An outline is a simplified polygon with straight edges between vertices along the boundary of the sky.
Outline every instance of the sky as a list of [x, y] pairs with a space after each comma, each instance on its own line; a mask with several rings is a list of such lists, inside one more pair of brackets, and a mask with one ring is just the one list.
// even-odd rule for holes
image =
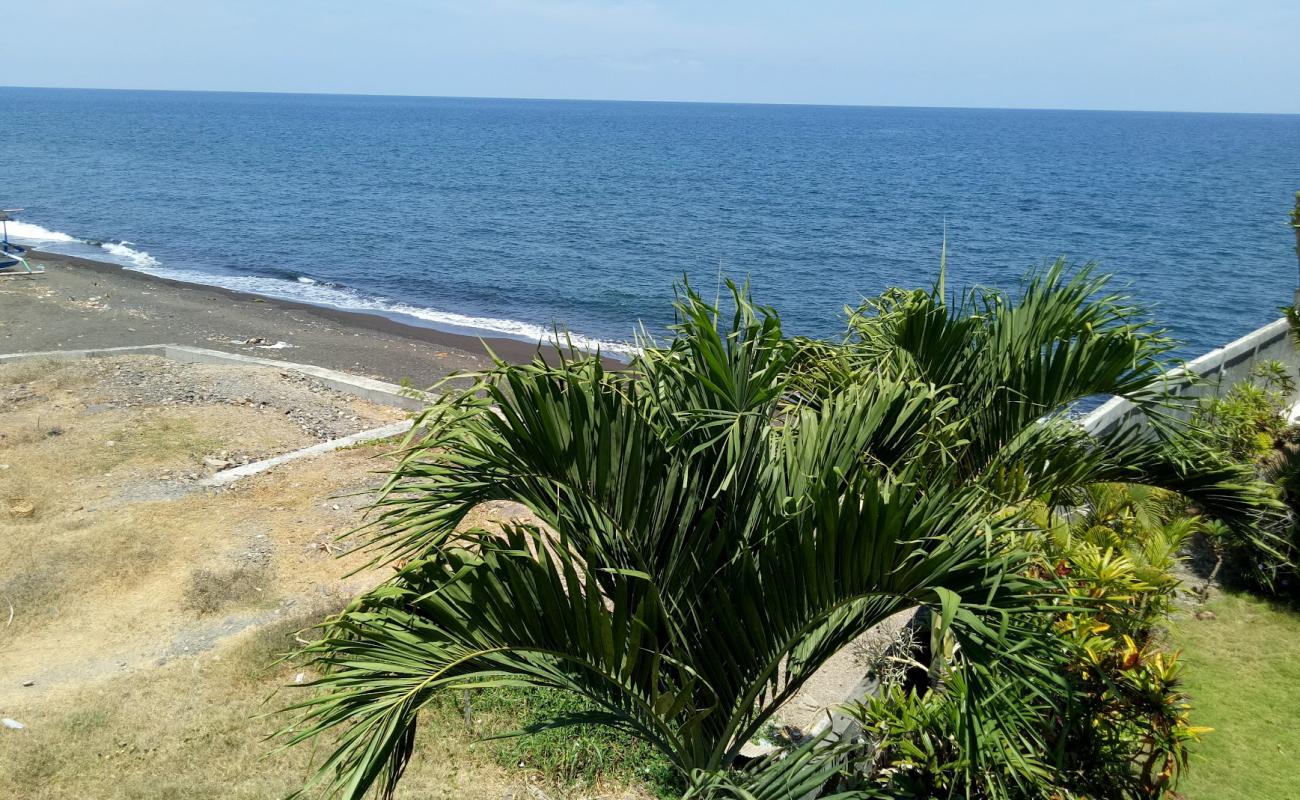
[[27, 86], [307, 92], [462, 96], [934, 106], [1267, 112], [1300, 113], [1300, 79], [1296, 43], [1300, 30], [1300, 0], [1093, 0], [1086, 2], [971, 0], [554, 0], [220, 0], [15, 0], [0, 12], [0, 25], [16, 31], [0, 74], [2, 85]]

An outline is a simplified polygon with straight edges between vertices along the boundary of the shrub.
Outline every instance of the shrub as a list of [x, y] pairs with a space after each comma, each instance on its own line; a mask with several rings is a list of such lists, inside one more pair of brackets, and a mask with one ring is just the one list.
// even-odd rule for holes
[[1219, 575], [1219, 564], [1226, 567], [1222, 574], [1224, 581], [1272, 594], [1293, 593], [1300, 584], [1297, 566], [1300, 562], [1300, 484], [1300, 428], [1287, 423], [1287, 413], [1297, 384], [1286, 367], [1276, 360], [1258, 363], [1248, 380], [1237, 383], [1222, 397], [1204, 400], [1193, 415], [1193, 427], [1208, 442], [1238, 462], [1252, 467], [1289, 509], [1288, 515], [1260, 519], [1261, 536], [1244, 537], [1225, 526], [1211, 526], [1204, 529], [1217, 561], [1212, 575]]
[[[941, 281], [930, 291], [891, 293], [854, 315], [842, 346], [789, 339], [774, 311], [754, 306], [737, 286], [730, 316], [686, 289], [673, 339], [662, 348], [648, 343], [629, 370], [606, 371], [600, 359], [573, 353], [557, 363], [495, 364], [470, 387], [433, 405], [379, 498], [374, 523], [360, 533], [375, 561], [406, 565], [327, 624], [303, 654], [322, 676], [282, 734], [287, 745], [328, 740], [335, 748], [310, 780], [325, 792], [359, 800], [368, 790], [391, 796], [414, 750], [421, 713], [447, 693], [524, 685], [582, 696], [592, 710], [546, 717], [546, 728], [609, 726], [627, 731], [672, 763], [692, 798], [811, 796], [841, 771], [840, 751], [814, 739], [780, 759], [748, 761], [741, 750], [833, 655], [894, 614], [922, 605], [930, 611], [928, 691], [960, 699], [958, 741], [969, 783], [979, 784], [1001, 758], [1008, 786], [1041, 782], [1043, 772], [1017, 753], [1032, 749], [1064, 765], [1062, 724], [1089, 724], [1073, 712], [1085, 704], [1069, 675], [1075, 648], [1053, 624], [1064, 613], [1089, 613], [1086, 596], [1043, 594], [1063, 581], [1039, 554], [1023, 547], [1024, 510], [1041, 496], [1057, 498], [1103, 480], [1148, 483], [1182, 493], [1235, 526], [1252, 523], [1260, 499], [1247, 471], [1182, 438], [1141, 442], [1121, 431], [1090, 436], [1069, 418], [1075, 402], [1103, 392], [1159, 405], [1168, 342], [1134, 308], [1084, 271], [1072, 278], [1062, 262], [1033, 278], [1018, 296], [973, 289], [950, 301]], [[489, 531], [469, 523], [474, 508], [497, 499], [522, 503], [536, 518]]]
[[1038, 649], [1060, 677], [1051, 696], [971, 691], [972, 683], [997, 683], [1000, 677], [960, 667], [921, 687], [891, 687], [853, 710], [872, 745], [858, 782], [891, 798], [932, 798], [959, 792], [968, 797], [1007, 800], [1038, 798], [1151, 798], [1172, 790], [1188, 761], [1188, 745], [1206, 730], [1192, 725], [1177, 653], [1164, 652], [1160, 632], [1180, 585], [1174, 574], [1184, 545], [1202, 523], [1185, 515], [1172, 494], [1147, 488], [1102, 484], [1085, 488], [1082, 505], [1068, 522], [1040, 507], [1027, 543], [1042, 555], [1032, 574], [1054, 586], [1050, 602], [1060, 609], [1021, 645]]
[[1269, 455], [1288, 428], [1285, 416], [1290, 395], [1294, 392], [1295, 383], [1280, 362], [1270, 361], [1257, 364], [1249, 379], [1233, 385], [1225, 396], [1205, 399], [1193, 413], [1193, 428], [1201, 431], [1233, 457], [1241, 461], [1255, 462]]

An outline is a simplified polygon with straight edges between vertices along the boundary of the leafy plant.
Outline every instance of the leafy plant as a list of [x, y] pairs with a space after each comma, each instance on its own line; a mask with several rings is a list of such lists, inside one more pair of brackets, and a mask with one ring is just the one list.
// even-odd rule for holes
[[[1003, 639], [1018, 628], [1002, 616], [1031, 606], [1033, 585], [1005, 567], [1021, 557], [987, 538], [1012, 521], [988, 518], [986, 492], [948, 480], [942, 489], [926, 475], [945, 471], [943, 405], [926, 386], [889, 379], [846, 390], [815, 408], [786, 408], [787, 365], [796, 353], [771, 312], [753, 308], [737, 291], [737, 312], [728, 328], [715, 327], [716, 312], [692, 293], [680, 304], [679, 336], [669, 348], [647, 350], [631, 372], [608, 373], [592, 358], [522, 367], [501, 364], [472, 389], [445, 401], [426, 416], [429, 433], [410, 450], [380, 503], [382, 519], [369, 540], [392, 558], [413, 558], [392, 580], [355, 602], [308, 651], [323, 672], [323, 692], [302, 704], [308, 720], [288, 735], [296, 742], [341, 725], [340, 747], [324, 766], [332, 787], [354, 797], [373, 785], [389, 791], [401, 774], [419, 709], [436, 691], [519, 685], [545, 686], [586, 696], [597, 709], [556, 719], [555, 724], [598, 723], [624, 728], [660, 751], [699, 787], [737, 769], [740, 748], [830, 655], [882, 620], [915, 604], [932, 605], [970, 652], [1014, 662], [1016, 653]], [[524, 502], [541, 522], [512, 524], [500, 533], [456, 530], [469, 509], [490, 498]], [[763, 783], [763, 774], [739, 771], [726, 784]]]
[[1294, 303], [1280, 308], [1288, 322], [1289, 329], [1293, 345], [1300, 346], [1300, 312]]
[[1294, 380], [1279, 362], [1263, 362], [1255, 367], [1248, 380], [1235, 383], [1222, 397], [1211, 397], [1203, 400], [1194, 413], [1192, 424], [1225, 450], [1232, 458], [1252, 464], [1268, 455], [1287, 426], [1285, 418], [1289, 398], [1295, 387]]
[[[1222, 456], [1213, 445], [1189, 435], [1185, 421], [1188, 401], [1171, 393], [1162, 380], [1172, 343], [1149, 320], [1144, 309], [1107, 290], [1107, 277], [1097, 277], [1088, 265], [1069, 275], [1067, 262], [1059, 261], [1032, 277], [1017, 298], [990, 289], [970, 288], [946, 298], [943, 277], [931, 291], [892, 289], [850, 314], [848, 340], [841, 346], [807, 342], [798, 385], [811, 404], [822, 394], [884, 374], [931, 385], [946, 399], [961, 450], [953, 451], [960, 478], [988, 481], [1001, 498], [1018, 507], [1045, 500], [1051, 507], [1071, 505], [1082, 487], [1105, 482], [1144, 483], [1177, 491], [1246, 535], [1252, 534], [1262, 506], [1272, 505], [1250, 471]], [[1147, 429], [1125, 428], [1090, 437], [1075, 424], [1071, 414], [1078, 402], [1107, 395], [1128, 398], [1147, 419]]]
[[[443, 397], [427, 413], [377, 504], [378, 518], [364, 534], [377, 562], [407, 560], [397, 574], [327, 622], [305, 654], [322, 675], [284, 734], [287, 747], [333, 731], [335, 746], [312, 781], [351, 799], [371, 789], [390, 797], [410, 757], [420, 712], [439, 692], [527, 686], [572, 693], [586, 705], [538, 726], [603, 725], [621, 729], [655, 749], [684, 778], [688, 797], [791, 797], [814, 791], [841, 772], [842, 749], [815, 741], [779, 758], [746, 763], [739, 750], [830, 656], [888, 617], [919, 605], [931, 610], [931, 673], [939, 685], [955, 679], [964, 686], [958, 748], [970, 759], [990, 737], [1022, 751], [1053, 753], [1051, 734], [992, 714], [1013, 697], [1019, 709], [1067, 711], [1072, 701], [1047, 620], [1057, 613], [1053, 577], [1033, 575], [1021, 532], [1039, 497], [1065, 497], [1097, 481], [1138, 481], [1178, 490], [1232, 525], [1249, 526], [1262, 499], [1241, 469], [1167, 429], [1153, 440], [1122, 432], [1095, 439], [1081, 432], [1067, 416], [1073, 402], [1100, 392], [1123, 394], [1155, 411], [1165, 342], [1114, 296], [1093, 297], [1103, 284], [1085, 275], [1067, 279], [1061, 265], [1032, 281], [1017, 302], [981, 292], [949, 305], [941, 292], [891, 293], [853, 320], [844, 346], [786, 339], [775, 311], [756, 306], [735, 286], [730, 321], [687, 287], [678, 301], [675, 337], [664, 347], [649, 342], [628, 371], [606, 372], [598, 358], [573, 354], [554, 364], [496, 365], [467, 390]], [[462, 527], [472, 508], [494, 499], [522, 503], [534, 515], [492, 531]], [[1009, 751], [1017, 782], [1034, 773], [1033, 765]]]
[[1088, 608], [1115, 635], [1128, 635], [1145, 643], [1153, 629], [1162, 624], [1171, 611], [1174, 598], [1182, 585], [1175, 573], [1193, 536], [1206, 530], [1206, 522], [1189, 512], [1183, 500], [1166, 491], [1138, 485], [1096, 484], [1082, 490], [1083, 501], [1071, 523], [1051, 529], [1038, 547], [1056, 571], [1065, 568], [1074, 584], [1088, 586]]
[[1204, 400], [1193, 415], [1192, 427], [1206, 442], [1255, 472], [1290, 509], [1289, 517], [1275, 516], [1260, 520], [1259, 527], [1265, 536], [1242, 536], [1239, 529], [1215, 525], [1204, 529], [1216, 556], [1215, 576], [1224, 563], [1231, 567], [1224, 577], [1272, 593], [1296, 588], [1296, 564], [1300, 556], [1300, 528], [1297, 523], [1300, 500], [1300, 459], [1296, 447], [1300, 431], [1286, 420], [1296, 386], [1290, 371], [1278, 361], [1258, 363], [1248, 379], [1232, 386], [1224, 396]]
[[[1179, 583], [1171, 572], [1197, 520], [1184, 517], [1166, 493], [1146, 488], [1104, 484], [1086, 488], [1088, 500], [1070, 522], [1038, 513], [1030, 542], [1044, 556], [1036, 571], [1060, 577], [1059, 608], [1038, 644], [1047, 648], [1043, 656], [1067, 680], [1066, 703], [1057, 705], [1011, 695], [992, 695], [982, 704], [971, 702], [963, 669], [956, 670], [939, 686], [895, 688], [853, 709], [873, 745], [863, 780], [888, 797], [925, 798], [962, 795], [977, 798], [1156, 797], [1173, 788], [1188, 762], [1188, 746], [1207, 730], [1192, 725], [1177, 654], [1164, 652], [1156, 632], [1165, 619]], [[958, 732], [977, 723], [986, 734], [963, 747]], [[1053, 749], [1041, 749], [1036, 742], [1054, 742]]]

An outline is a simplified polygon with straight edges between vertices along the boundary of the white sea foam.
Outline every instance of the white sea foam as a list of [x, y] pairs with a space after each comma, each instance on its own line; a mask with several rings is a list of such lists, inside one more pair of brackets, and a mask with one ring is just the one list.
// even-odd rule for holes
[[131, 242], [122, 241], [118, 243], [105, 243], [101, 245], [102, 249], [124, 262], [128, 265], [144, 269], [159, 267], [161, 263], [147, 252], [131, 247]]
[[[175, 280], [212, 285], [248, 293], [352, 311], [367, 312], [425, 322], [437, 327], [468, 334], [499, 335], [530, 341], [549, 342], [555, 338], [553, 328], [517, 320], [457, 314], [366, 295], [351, 289], [299, 277], [294, 281], [251, 275], [223, 275], [186, 270], [151, 268], [142, 271]], [[573, 344], [584, 349], [599, 349], [603, 352], [630, 355], [636, 351], [631, 343], [604, 341], [572, 333]]]
[[[131, 242], [105, 243], [90, 242], [27, 222], [9, 222], [10, 238], [53, 252], [107, 261], [127, 268], [178, 281], [216, 286], [242, 292], [352, 311], [375, 313], [390, 317], [427, 323], [432, 326], [470, 335], [496, 335], [536, 342], [550, 342], [556, 337], [552, 327], [510, 319], [474, 316], [442, 311], [364, 294], [349, 288], [320, 282], [304, 275], [291, 280], [251, 275], [230, 275], [166, 267], [146, 251], [135, 248]], [[571, 333], [572, 344], [583, 349], [599, 349], [606, 353], [629, 355], [636, 351], [631, 343], [606, 341]]]
[[34, 244], [46, 242], [73, 242], [78, 240], [65, 233], [50, 230], [34, 224], [20, 221], [11, 221], [4, 224], [10, 237], [21, 242]]

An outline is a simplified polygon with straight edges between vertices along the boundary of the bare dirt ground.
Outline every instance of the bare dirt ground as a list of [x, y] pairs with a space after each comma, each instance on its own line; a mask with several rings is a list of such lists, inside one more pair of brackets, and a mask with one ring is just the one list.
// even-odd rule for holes
[[[285, 717], [258, 717], [296, 698], [291, 688], [265, 703], [267, 696], [300, 680], [299, 666], [266, 666], [294, 645], [292, 635], [384, 578], [378, 570], [345, 577], [360, 564], [359, 555], [337, 557], [330, 544], [363, 521], [364, 492], [382, 481], [384, 446], [354, 448], [287, 464], [219, 490], [203, 489], [195, 481], [216, 470], [390, 422], [402, 413], [356, 400], [276, 370], [180, 365], [149, 357], [133, 356], [81, 362], [24, 361], [0, 366], [0, 716], [24, 727], [0, 727], [0, 796], [30, 798], [262, 798], [281, 797], [302, 784], [310, 755], [306, 749], [272, 755], [264, 737], [285, 723]], [[529, 771], [509, 769], [486, 755], [458, 726], [431, 721], [400, 797], [565, 797]], [[599, 787], [579, 796], [636, 797], [622, 787]]]

